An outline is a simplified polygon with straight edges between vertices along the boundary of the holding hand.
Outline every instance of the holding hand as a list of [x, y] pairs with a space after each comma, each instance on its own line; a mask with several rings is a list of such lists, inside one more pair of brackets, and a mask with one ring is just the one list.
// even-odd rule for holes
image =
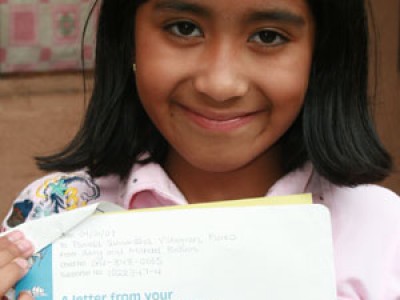
[[[28, 272], [29, 268], [28, 258], [33, 254], [34, 250], [33, 246], [20, 231], [14, 231], [0, 238], [0, 297], [5, 295], [6, 292], [10, 289]], [[24, 293], [18, 299], [33, 299], [31, 296]]]

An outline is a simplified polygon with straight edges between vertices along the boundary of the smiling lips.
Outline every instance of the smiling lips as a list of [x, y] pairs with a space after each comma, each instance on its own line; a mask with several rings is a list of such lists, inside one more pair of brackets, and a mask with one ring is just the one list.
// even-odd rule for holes
[[196, 112], [184, 106], [180, 106], [184, 112], [187, 117], [196, 124], [202, 128], [209, 130], [224, 132], [231, 131], [239, 128], [251, 122], [260, 111], [256, 111], [248, 113], [222, 114], [213, 114], [215, 113], [204, 114]]

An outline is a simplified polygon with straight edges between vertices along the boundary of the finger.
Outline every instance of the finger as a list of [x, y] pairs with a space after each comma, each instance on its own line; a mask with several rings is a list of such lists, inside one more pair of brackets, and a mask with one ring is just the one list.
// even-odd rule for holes
[[33, 244], [26, 240], [22, 233], [18, 232], [14, 232], [0, 239], [0, 268], [4, 266], [13, 260], [17, 257], [22, 257], [26, 258], [32, 255], [34, 251]]
[[0, 237], [0, 250], [8, 247], [11, 241], [11, 243], [16, 242], [24, 238], [24, 234], [22, 232], [18, 231], [12, 231], [4, 236]]
[[19, 294], [18, 299], [19, 300], [33, 300], [34, 298], [30, 292], [26, 291], [23, 291]]
[[9, 247], [0, 251], [0, 268], [7, 264], [13, 260], [18, 257], [28, 258], [29, 257], [33, 254], [33, 247], [30, 242], [25, 240], [20, 240], [22, 241], [19, 241], [14, 244], [10, 244]]
[[15, 285], [17, 281], [21, 279], [28, 271], [30, 266], [27, 260], [20, 257], [15, 259], [11, 262], [4, 266], [0, 270], [0, 295], [4, 295], [7, 291]]

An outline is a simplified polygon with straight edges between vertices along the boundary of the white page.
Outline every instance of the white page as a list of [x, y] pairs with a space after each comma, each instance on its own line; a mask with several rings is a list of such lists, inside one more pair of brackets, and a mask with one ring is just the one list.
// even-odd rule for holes
[[309, 300], [336, 300], [330, 219], [328, 209], [319, 205], [291, 205], [287, 206], [271, 206], [216, 208], [168, 211], [107, 214], [91, 217], [54, 244], [52, 248], [52, 291], [44, 290], [42, 299], [81, 300], [126, 300], [130, 299], [213, 300], [265, 299], [282, 300], [304, 299]]

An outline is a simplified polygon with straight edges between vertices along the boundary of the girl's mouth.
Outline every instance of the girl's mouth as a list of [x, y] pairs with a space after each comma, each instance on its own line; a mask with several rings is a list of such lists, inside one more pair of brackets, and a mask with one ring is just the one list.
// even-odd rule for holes
[[226, 132], [235, 130], [244, 126], [251, 122], [260, 111], [251, 112], [229, 113], [223, 113], [225, 114], [211, 112], [207, 113], [200, 113], [184, 106], [180, 105], [179, 106], [187, 117], [194, 123], [198, 126], [204, 129], [213, 131]]

